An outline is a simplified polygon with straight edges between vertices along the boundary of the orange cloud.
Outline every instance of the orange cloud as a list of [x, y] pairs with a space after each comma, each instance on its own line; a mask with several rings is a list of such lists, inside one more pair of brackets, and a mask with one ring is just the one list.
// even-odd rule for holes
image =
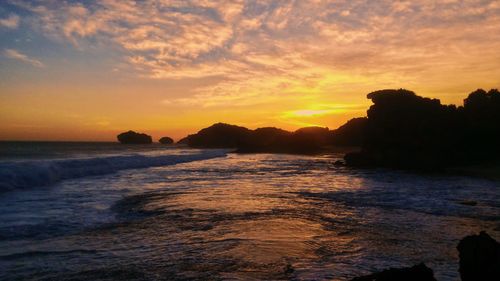
[[[314, 120], [314, 124], [327, 124], [338, 123], [331, 115], [347, 117], [364, 113], [359, 108], [367, 105], [365, 93], [381, 88], [409, 88], [423, 95], [441, 98], [445, 102], [460, 103], [465, 93], [478, 87], [491, 88], [500, 87], [500, 52], [500, 3], [494, 0], [476, 1], [386, 1], [322, 1], [316, 0], [302, 1], [178, 1], [174, 0], [140, 1], [101, 0], [87, 1], [30, 1], [16, 0], [11, 3], [27, 11], [22, 26], [31, 24], [31, 29], [58, 43], [68, 42], [80, 50], [79, 54], [91, 56], [94, 49], [105, 49], [114, 55], [108, 68], [125, 81], [134, 79], [148, 90], [141, 90], [141, 99], [151, 107], [157, 106], [155, 116], [159, 118], [164, 110], [184, 110], [197, 116], [178, 120], [195, 127], [195, 118], [206, 120], [202, 113], [213, 119], [236, 115], [231, 113], [244, 111], [249, 117], [234, 117], [235, 121], [248, 122], [265, 117], [266, 121], [301, 124]], [[36, 65], [44, 65], [40, 61], [11, 52], [10, 57]], [[130, 92], [125, 86], [113, 85], [114, 93]], [[346, 105], [345, 111], [317, 106], [323, 105]], [[174, 90], [164, 91], [160, 87], [168, 87]], [[91, 121], [105, 125], [107, 121]], [[285, 113], [292, 113], [285, 121]]]

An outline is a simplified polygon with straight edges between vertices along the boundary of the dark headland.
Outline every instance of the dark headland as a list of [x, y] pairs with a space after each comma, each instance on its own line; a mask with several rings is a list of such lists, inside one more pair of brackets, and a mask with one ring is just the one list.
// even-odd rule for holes
[[292, 132], [273, 127], [267, 127], [251, 130], [244, 127], [222, 123], [218, 123], [180, 140], [179, 143], [198, 148], [235, 148], [237, 152], [244, 153], [290, 153], [309, 154], [322, 152], [332, 146], [358, 146], [362, 143], [364, 129], [366, 122], [366, 118], [356, 118], [351, 120], [336, 130], [331, 130], [321, 127], [305, 127]]
[[488, 92], [480, 89], [470, 94], [464, 101], [463, 106], [443, 105], [436, 99], [423, 98], [408, 90], [400, 89], [398, 90], [383, 90], [370, 93], [367, 97], [372, 100], [373, 104], [367, 112], [368, 119], [361, 152], [353, 153], [346, 155], [345, 159], [348, 165], [355, 166], [430, 169], [434, 170], [452, 166], [468, 165], [497, 164], [500, 158], [500, 92], [495, 89]]
[[[393, 168], [438, 171], [452, 168], [462, 171], [488, 171], [498, 177], [497, 167], [500, 163], [500, 92], [495, 89], [487, 91], [479, 89], [469, 94], [462, 106], [444, 105], [439, 100], [422, 97], [409, 90], [401, 89], [387, 89], [369, 93], [366, 97], [373, 102], [367, 112], [367, 116], [352, 119], [335, 130], [321, 127], [305, 127], [292, 132], [273, 127], [266, 127], [253, 130], [244, 127], [222, 123], [217, 123], [182, 139], [177, 143], [196, 148], [233, 148], [240, 153], [283, 153], [314, 154], [341, 148], [355, 148], [345, 155], [345, 164], [354, 167], [386, 167]], [[117, 136], [121, 143], [151, 143], [149, 136], [130, 131]]]
[[[422, 97], [409, 90], [401, 89], [390, 89], [372, 92], [366, 96], [374, 103], [368, 109], [366, 117], [354, 118], [335, 130], [319, 127], [305, 127], [292, 132], [273, 127], [266, 127], [253, 130], [239, 126], [221, 123], [214, 124], [182, 139], [177, 143], [195, 148], [233, 148], [240, 153], [291, 153], [310, 154], [327, 152], [339, 147], [357, 148], [355, 152], [349, 152], [344, 157], [345, 165], [353, 167], [386, 167], [390, 168], [435, 171], [439, 172], [464, 167], [479, 167], [482, 171], [490, 169], [499, 178], [498, 169], [500, 162], [500, 92], [494, 89], [487, 92], [480, 89], [470, 93], [461, 106], [441, 104], [440, 100]], [[478, 235], [469, 236], [461, 240], [457, 248], [459, 253], [459, 270], [462, 281], [472, 281], [483, 280], [487, 281], [500, 280], [500, 244], [483, 231]], [[353, 279], [358, 281], [423, 280], [436, 280], [432, 270], [422, 263], [411, 267], [388, 269]], [[117, 136], [121, 143], [151, 143], [151, 136], [130, 131]], [[473, 207], [477, 203], [471, 200], [459, 203]]]

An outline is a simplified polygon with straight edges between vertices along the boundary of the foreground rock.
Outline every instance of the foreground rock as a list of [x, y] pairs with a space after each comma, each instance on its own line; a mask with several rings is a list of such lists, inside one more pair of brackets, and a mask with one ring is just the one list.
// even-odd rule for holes
[[168, 137], [163, 137], [159, 139], [159, 143], [164, 144], [173, 144], [174, 142], [172, 138]]
[[434, 277], [432, 269], [431, 269], [422, 263], [412, 267], [406, 268], [393, 268], [362, 277], [357, 277], [351, 280], [353, 281], [437, 281]]
[[457, 248], [459, 252], [460, 262], [460, 266], [459, 270], [462, 281], [496, 281], [500, 280], [500, 244], [491, 237], [484, 231], [477, 235], [468, 236], [461, 240]]
[[[459, 254], [459, 270], [462, 281], [496, 281], [500, 280], [500, 244], [486, 233], [483, 231], [478, 235], [467, 236], [460, 241], [457, 247]], [[422, 263], [409, 268], [393, 268], [365, 276], [353, 278], [352, 281], [436, 281], [432, 270]]]
[[146, 134], [134, 132], [135, 131], [130, 131], [119, 134], [117, 137], [118, 141], [123, 144], [151, 144], [152, 142], [152, 137]]

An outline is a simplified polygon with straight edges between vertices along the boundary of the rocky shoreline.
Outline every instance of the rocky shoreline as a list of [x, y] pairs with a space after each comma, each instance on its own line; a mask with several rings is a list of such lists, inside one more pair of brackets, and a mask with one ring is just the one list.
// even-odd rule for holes
[[[347, 153], [345, 157], [345, 164], [352, 167], [381, 167], [435, 171], [444, 171], [450, 168], [492, 165], [500, 164], [500, 91], [493, 89], [487, 92], [481, 89], [472, 92], [464, 101], [463, 106], [447, 105], [441, 104], [440, 100], [422, 97], [409, 90], [401, 89], [387, 89], [370, 93], [366, 96], [374, 103], [367, 111], [367, 117], [354, 118], [335, 130], [322, 127], [305, 127], [292, 132], [273, 127], [265, 127], [252, 130], [244, 127], [222, 123], [218, 123], [187, 136], [176, 143], [195, 148], [232, 148], [241, 153], [283, 153], [306, 154], [323, 153], [332, 147], [361, 147], [359, 151]], [[130, 131], [117, 136], [121, 143], [151, 143], [151, 136]], [[162, 138], [161, 143], [171, 143], [171, 138]]]
[[[477, 235], [467, 236], [460, 241], [457, 247], [459, 254], [459, 268], [460, 276], [462, 281], [495, 281], [500, 280], [500, 244], [484, 231]], [[392, 268], [364, 276], [353, 278], [352, 281], [437, 281], [434, 276], [432, 269], [428, 267], [423, 263], [407, 268]]]

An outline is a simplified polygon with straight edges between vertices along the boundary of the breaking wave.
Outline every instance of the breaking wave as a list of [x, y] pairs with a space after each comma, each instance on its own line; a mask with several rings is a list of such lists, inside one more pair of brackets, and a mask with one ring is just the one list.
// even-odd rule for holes
[[113, 173], [122, 170], [163, 166], [202, 160], [226, 156], [226, 150], [207, 150], [192, 154], [151, 156], [139, 154], [101, 157], [69, 159], [39, 160], [22, 161], [0, 162], [0, 192], [18, 189], [50, 185], [58, 182], [62, 180]]

